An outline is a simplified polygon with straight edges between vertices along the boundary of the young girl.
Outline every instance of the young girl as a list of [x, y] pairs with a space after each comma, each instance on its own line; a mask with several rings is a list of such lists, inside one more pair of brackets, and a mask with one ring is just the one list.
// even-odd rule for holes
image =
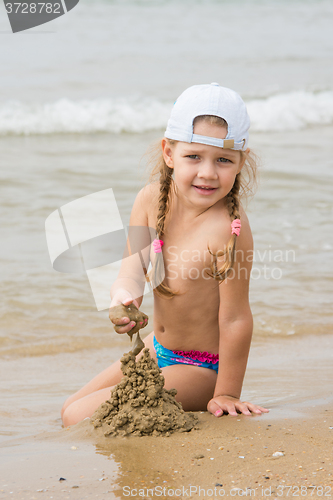
[[[130, 225], [156, 228], [157, 236], [152, 245], [152, 269], [150, 281], [154, 289], [154, 331], [144, 339], [146, 345], [162, 370], [166, 389], [177, 388], [177, 397], [185, 411], [207, 410], [217, 417], [226, 414], [260, 414], [269, 410], [257, 405], [239, 400], [251, 342], [253, 323], [248, 296], [253, 244], [251, 231], [247, 217], [240, 203], [240, 197], [254, 174], [255, 164], [247, 147], [250, 122], [244, 103], [238, 94], [213, 82], [212, 84], [189, 87], [175, 102], [160, 149], [160, 159], [155, 169], [159, 174], [159, 182], [151, 182], [139, 192], [132, 210]], [[98, 375], [78, 392], [68, 398], [61, 411], [64, 426], [72, 425], [91, 415], [101, 403], [109, 399], [111, 388], [122, 380], [119, 360]], [[120, 273], [111, 290], [111, 307], [120, 304], [141, 306], [143, 285], [124, 259]], [[114, 321], [117, 333], [128, 333], [136, 324], [125, 317]]]

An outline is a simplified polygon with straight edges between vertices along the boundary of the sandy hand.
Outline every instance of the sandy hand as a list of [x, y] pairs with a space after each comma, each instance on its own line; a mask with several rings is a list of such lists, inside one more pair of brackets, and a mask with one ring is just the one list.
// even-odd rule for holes
[[128, 306], [133, 303], [138, 309], [139, 307], [138, 301], [132, 298], [130, 293], [125, 289], [119, 288], [114, 295], [111, 302], [109, 316], [111, 321], [114, 323], [116, 332], [120, 334], [127, 333], [136, 325], [136, 321], [131, 321], [126, 310], [125, 316], [121, 317], [117, 317], [113, 312], [114, 307], [121, 305]]
[[136, 334], [134, 344], [131, 350], [132, 354], [136, 355], [140, 353], [145, 346], [139, 334], [139, 330], [145, 327], [148, 323], [148, 316], [140, 311], [138, 309], [131, 301], [129, 298], [127, 305], [121, 304], [110, 308], [109, 313], [110, 320], [115, 324], [114, 328], [116, 332], [121, 333], [125, 333], [124, 328], [124, 320], [128, 326], [132, 326], [132, 328], [126, 332], [130, 337], [132, 341], [133, 334]]
[[[140, 329], [145, 327], [148, 323], [148, 316], [142, 312], [132, 303], [128, 304], [129, 305], [121, 304], [110, 308], [109, 312], [109, 316], [110, 320], [115, 324], [114, 328], [117, 333], [126, 333], [132, 338], [133, 334], [138, 332]], [[124, 326], [132, 326], [127, 332], [124, 328]]]

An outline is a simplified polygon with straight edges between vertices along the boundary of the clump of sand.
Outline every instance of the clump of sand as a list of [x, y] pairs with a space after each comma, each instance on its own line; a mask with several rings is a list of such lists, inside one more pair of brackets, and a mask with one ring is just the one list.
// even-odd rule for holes
[[128, 317], [130, 321], [135, 321], [135, 326], [127, 333], [132, 340], [133, 334], [136, 334], [135, 340], [132, 348], [131, 352], [135, 355], [139, 354], [144, 347], [144, 343], [140, 337], [139, 330], [147, 326], [148, 322], [148, 316], [144, 313], [138, 310], [136, 306], [132, 303], [126, 306], [122, 303], [109, 309], [109, 317], [112, 322], [115, 323], [114, 327], [115, 331], [119, 333], [119, 330], [123, 325], [116, 324], [117, 320], [119, 320], [124, 317]]
[[145, 348], [142, 357], [136, 362], [133, 352], [126, 353], [121, 359], [121, 369], [124, 375], [119, 384], [112, 389], [110, 398], [97, 409], [91, 419], [94, 427], [102, 427], [105, 436], [119, 436], [133, 435], [137, 436], [150, 435], [168, 435], [174, 432], [187, 432], [194, 428], [198, 420], [197, 416], [191, 413], [185, 413], [180, 403], [175, 400], [176, 389], [164, 390], [164, 378], [160, 369], [155, 361], [150, 357], [149, 349]]
[[[137, 332], [148, 324], [148, 316], [137, 308], [133, 303], [128, 305], [120, 304], [109, 309], [109, 317], [112, 322], [115, 323], [119, 320], [124, 317], [128, 317], [130, 321], [135, 321], [136, 324], [128, 333], [132, 340], [132, 335]], [[119, 333], [119, 329], [124, 326], [115, 324], [114, 327], [115, 331]]]

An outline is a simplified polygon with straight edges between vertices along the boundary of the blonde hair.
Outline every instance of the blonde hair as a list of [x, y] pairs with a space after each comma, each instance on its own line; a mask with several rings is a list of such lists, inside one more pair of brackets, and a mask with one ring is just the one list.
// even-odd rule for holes
[[[148, 152], [149, 158], [149, 163], [153, 165], [150, 176], [150, 182], [155, 182], [158, 178], [159, 186], [158, 211], [156, 225], [157, 238], [162, 240], [165, 232], [165, 222], [166, 216], [170, 208], [170, 192], [176, 188], [172, 179], [173, 169], [167, 166], [162, 153], [160, 140], [157, 144], [152, 146]], [[257, 156], [251, 152], [240, 151], [241, 157], [241, 162], [245, 162], [242, 170], [237, 174], [232, 188], [227, 196], [227, 206], [231, 221], [235, 219], [240, 219], [240, 199], [253, 195], [257, 186], [257, 170], [259, 163]], [[221, 283], [225, 280], [233, 268], [235, 260], [235, 253], [237, 236], [232, 234], [224, 250], [220, 250], [215, 254], [208, 249], [213, 258], [208, 275]], [[179, 293], [170, 289], [165, 282], [160, 283], [160, 277], [163, 276], [164, 266], [162, 253], [157, 253], [149, 278], [150, 281], [157, 294], [165, 298], [171, 298]], [[218, 125], [227, 129], [228, 126], [225, 120], [219, 117], [210, 115], [203, 115], [195, 118], [193, 126], [199, 120], [205, 121], [213, 125]], [[225, 256], [223, 265], [219, 269], [217, 265], [217, 258]], [[168, 140], [172, 146], [177, 141]]]

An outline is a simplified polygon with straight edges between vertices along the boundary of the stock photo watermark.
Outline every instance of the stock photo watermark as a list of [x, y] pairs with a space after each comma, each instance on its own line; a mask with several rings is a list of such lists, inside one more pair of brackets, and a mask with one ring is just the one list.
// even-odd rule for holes
[[270, 498], [289, 497], [308, 497], [312, 498], [325, 497], [331, 497], [332, 489], [330, 486], [321, 486], [323, 485], [314, 486], [280, 485], [274, 488], [271, 486], [268, 487], [264, 486], [252, 488], [240, 488], [234, 487], [229, 489], [218, 486], [208, 488], [194, 485], [186, 486], [182, 486], [173, 488], [164, 486], [156, 486], [152, 488], [142, 487], [144, 488], [135, 488], [128, 486], [122, 487], [122, 493], [124, 497], [137, 498], [174, 498], [190, 498], [194, 495], [200, 498], [212, 498], [216, 499], [226, 497]]
[[[257, 280], [261, 279], [270, 280], [280, 280], [283, 276], [283, 271], [281, 265], [284, 263], [296, 262], [296, 254], [294, 250], [286, 250], [272, 249], [270, 245], [266, 250], [250, 250], [246, 252], [242, 250], [235, 250], [235, 262], [237, 265], [229, 271], [226, 281], [237, 278]], [[170, 280], [180, 279], [185, 280], [189, 279], [193, 280], [201, 279], [210, 280], [211, 266], [214, 262], [215, 257], [208, 249], [203, 251], [196, 249], [189, 250], [187, 249], [178, 252], [176, 246], [171, 246], [166, 250], [168, 278]], [[245, 263], [254, 263], [251, 269]]]
[[79, 0], [47, 0], [46, 2], [29, 0], [20, 1], [14, 0], [4, 0], [5, 7], [11, 27], [13, 33], [24, 31], [49, 22], [59, 17], [64, 15], [74, 8], [79, 2]]
[[[214, 255], [206, 246], [199, 249], [180, 249], [176, 246], [171, 245], [163, 250], [158, 253], [161, 264], [159, 274], [154, 276], [154, 284], [149, 277], [156, 257], [156, 242], [157, 234], [154, 228], [139, 226], [127, 227], [123, 225], [113, 190], [111, 188], [82, 197], [66, 204], [51, 213], [45, 222], [46, 239], [50, 258], [53, 267], [56, 271], [64, 273], [86, 273], [98, 311], [110, 308], [110, 288], [121, 272], [137, 284], [138, 294], [135, 299], [150, 292], [163, 282], [166, 274], [171, 283], [178, 285], [175, 280], [210, 280], [216, 257], [223, 254], [223, 250]], [[265, 250], [244, 252], [236, 249], [234, 267], [229, 270], [226, 282], [233, 279], [278, 280], [283, 277], [282, 265], [296, 262], [295, 250], [283, 251], [269, 247]]]
[[[59, 208], [49, 215], [45, 222], [46, 239], [50, 258], [53, 267], [56, 271], [64, 273], [86, 273], [98, 311], [110, 308], [110, 290], [113, 283], [117, 278], [123, 266], [132, 279], [139, 285], [140, 293], [133, 300], [150, 292], [152, 288], [146, 278], [150, 269], [149, 265], [151, 249], [153, 242], [156, 237], [156, 231], [149, 227], [135, 226], [127, 227], [123, 225], [114, 194], [112, 188], [88, 195], [68, 203]], [[163, 280], [165, 275], [163, 266], [163, 272], [155, 284], [156, 288]]]

